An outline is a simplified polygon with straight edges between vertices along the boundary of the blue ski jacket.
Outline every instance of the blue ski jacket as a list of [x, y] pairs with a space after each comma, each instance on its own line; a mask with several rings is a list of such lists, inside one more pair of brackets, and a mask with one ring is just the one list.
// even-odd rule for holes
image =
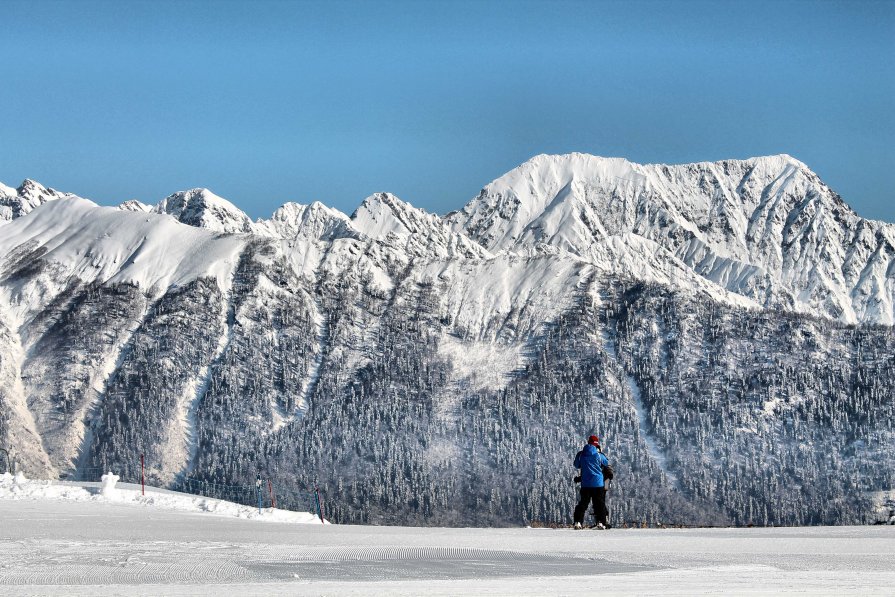
[[584, 488], [600, 488], [604, 487], [604, 480], [601, 466], [609, 464], [606, 456], [599, 452], [595, 446], [588, 444], [576, 455], [574, 462], [574, 466], [581, 469], [582, 475], [581, 486]]

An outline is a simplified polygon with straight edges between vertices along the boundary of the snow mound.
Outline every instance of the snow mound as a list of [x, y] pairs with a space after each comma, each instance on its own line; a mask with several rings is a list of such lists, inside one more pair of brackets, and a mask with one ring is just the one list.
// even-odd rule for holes
[[259, 512], [259, 508], [207, 497], [190, 495], [146, 486], [146, 495], [142, 495], [139, 485], [117, 484], [119, 477], [111, 473], [103, 475], [100, 488], [89, 487], [85, 484], [44, 480], [29, 480], [20, 472], [14, 476], [8, 473], [0, 474], [0, 500], [57, 500], [79, 502], [105, 502], [186, 512], [205, 513], [225, 517], [249, 519], [281, 523], [320, 524], [320, 519], [314, 514], [307, 512], [296, 512], [270, 508], [264, 508]]
[[118, 492], [115, 487], [120, 477], [110, 472], [101, 477], [101, 496], [108, 498], [118, 497]]

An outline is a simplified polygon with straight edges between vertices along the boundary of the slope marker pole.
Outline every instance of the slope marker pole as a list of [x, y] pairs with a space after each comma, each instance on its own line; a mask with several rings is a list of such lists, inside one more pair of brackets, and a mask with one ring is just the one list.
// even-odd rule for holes
[[315, 495], [317, 508], [320, 519], [322, 524], [325, 524], [324, 516], [318, 487], [315, 484]]

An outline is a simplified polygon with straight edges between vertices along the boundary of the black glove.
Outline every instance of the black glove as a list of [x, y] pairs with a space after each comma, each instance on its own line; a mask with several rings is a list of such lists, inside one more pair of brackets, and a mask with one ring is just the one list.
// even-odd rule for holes
[[575, 479], [573, 479], [575, 483], [580, 483], [582, 479], [582, 476], [580, 475], [577, 476], [573, 478]]

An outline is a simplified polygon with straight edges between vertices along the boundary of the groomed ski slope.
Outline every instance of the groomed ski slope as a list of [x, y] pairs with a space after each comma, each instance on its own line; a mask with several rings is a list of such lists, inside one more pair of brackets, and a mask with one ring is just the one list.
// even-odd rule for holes
[[674, 595], [799, 593], [822, 594], [890, 595], [895, 582], [895, 526], [661, 530], [461, 529], [322, 525], [306, 513], [281, 513], [282, 517], [240, 518], [253, 509], [223, 502], [211, 513], [197, 505], [205, 498], [150, 491], [152, 499], [141, 498], [135, 489], [126, 489], [111, 498], [99, 495], [99, 489], [32, 483], [29, 490], [14, 492], [11, 478], [0, 478], [0, 584], [5, 595], [196, 595], [514, 595], [649, 594]]

